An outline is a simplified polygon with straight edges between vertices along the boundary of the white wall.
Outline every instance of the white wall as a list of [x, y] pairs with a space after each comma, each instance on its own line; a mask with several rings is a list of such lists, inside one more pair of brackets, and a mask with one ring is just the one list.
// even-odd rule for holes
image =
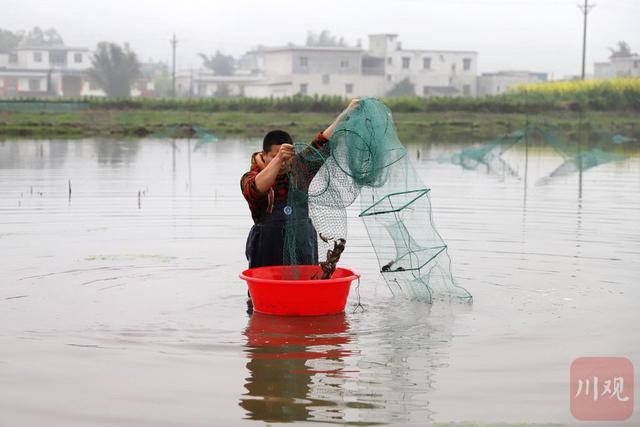
[[[87, 69], [91, 67], [90, 54], [88, 51], [74, 50], [68, 50], [67, 53], [67, 68], [74, 70], [80, 70]], [[75, 54], [80, 55], [81, 62], [75, 62]]]
[[[308, 74], [304, 75], [293, 75], [291, 79], [294, 93], [301, 93], [300, 89], [302, 84], [307, 84], [306, 95], [334, 95], [347, 97], [368, 96], [380, 96], [384, 94], [384, 76], [365, 76], [357, 74], [350, 75], [336, 74], [328, 75], [328, 82], [325, 74]], [[347, 92], [347, 85], [352, 85], [352, 93]]]
[[295, 94], [294, 88], [292, 84], [284, 84], [272, 85], [264, 83], [255, 83], [253, 84], [249, 84], [245, 86], [244, 91], [246, 97], [254, 97], [258, 98], [269, 97], [279, 98], [280, 97], [291, 96]]
[[[13, 64], [14, 67], [32, 69], [42, 70], [46, 70], [50, 68], [49, 61], [49, 52], [45, 50], [35, 50], [23, 50], [17, 51], [18, 57], [18, 64]], [[35, 59], [36, 54], [39, 54], [41, 59], [39, 63]]]
[[611, 65], [611, 63], [607, 62], [594, 63], [594, 77], [597, 79], [608, 79], [613, 77], [613, 71]]
[[[477, 92], [476, 86], [477, 64], [477, 52], [451, 52], [424, 50], [397, 50], [389, 53], [386, 59], [386, 71], [387, 77], [386, 89], [390, 90], [399, 82], [407, 78], [414, 84], [416, 95], [423, 96], [424, 86], [451, 86], [457, 89], [462, 96], [466, 84], [470, 96], [475, 96]], [[429, 68], [425, 68], [425, 58], [430, 58]], [[464, 70], [465, 59], [469, 59], [469, 68]], [[408, 68], [404, 68], [405, 58], [408, 58]]]
[[277, 52], [266, 52], [264, 56], [264, 64], [265, 76], [269, 78], [276, 79], [282, 78], [286, 79], [291, 75], [293, 70], [292, 65], [292, 51], [279, 51]]
[[[23, 68], [37, 70], [47, 70], [53, 68], [61, 68], [73, 70], [83, 70], [91, 67], [90, 54], [88, 51], [80, 50], [71, 50], [59, 49], [64, 52], [66, 59], [66, 65], [52, 64], [50, 61], [51, 51], [44, 49], [25, 49], [16, 51], [18, 58], [18, 64], [7, 64], [17, 68]], [[80, 55], [81, 62], [75, 62], [75, 54]], [[35, 60], [38, 53], [42, 59], [39, 62]]]
[[626, 58], [613, 58], [611, 61], [611, 70], [614, 77], [640, 77], [640, 55], [634, 55]]
[[[22, 77], [18, 78], [18, 91], [23, 92], [38, 92], [47, 93], [47, 78], [45, 77], [33, 76], [35, 77]], [[31, 80], [37, 81], [39, 85], [39, 89], [35, 90], [30, 89], [29, 85]]]
[[514, 73], [485, 74], [478, 77], [478, 96], [493, 96], [503, 94], [521, 84], [534, 83], [542, 81], [540, 78], [532, 74], [525, 72], [512, 72]]

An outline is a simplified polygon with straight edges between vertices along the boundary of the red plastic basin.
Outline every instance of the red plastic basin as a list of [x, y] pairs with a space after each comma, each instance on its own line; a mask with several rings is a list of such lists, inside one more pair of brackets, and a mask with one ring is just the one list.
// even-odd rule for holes
[[360, 276], [349, 269], [338, 267], [330, 279], [324, 280], [311, 280], [316, 272], [319, 277], [322, 273], [318, 265], [303, 265], [301, 266], [272, 266], [249, 269], [242, 272], [239, 276], [247, 282], [254, 307], [254, 311], [267, 314], [290, 316], [311, 316], [335, 314], [343, 312], [346, 304], [351, 282]]

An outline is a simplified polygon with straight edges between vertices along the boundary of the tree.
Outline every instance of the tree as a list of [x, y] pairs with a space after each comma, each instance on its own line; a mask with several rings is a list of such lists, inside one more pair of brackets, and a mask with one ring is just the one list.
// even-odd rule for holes
[[216, 51], [215, 55], [208, 56], [203, 53], [199, 53], [199, 55], [203, 61], [203, 65], [207, 68], [212, 70], [215, 75], [232, 75], [234, 71], [235, 67], [235, 59], [230, 55], [223, 55], [220, 51]]
[[15, 33], [8, 30], [0, 29], [0, 53], [7, 53], [11, 51], [17, 47], [19, 43], [23, 36], [22, 34], [17, 32]]
[[97, 48], [91, 59], [92, 63], [92, 67], [89, 71], [89, 76], [98, 86], [102, 88], [109, 97], [125, 97], [130, 95], [131, 88], [133, 84], [140, 75], [140, 64], [135, 53], [130, 50], [129, 46], [125, 43], [123, 48], [116, 44], [107, 42], [99, 42]]
[[35, 27], [27, 33], [23, 31], [12, 32], [8, 30], [0, 29], [0, 52], [6, 53], [11, 51], [20, 45], [31, 46], [51, 47], [60, 46], [64, 46], [64, 42], [62, 38], [54, 28], [50, 28], [45, 31], [38, 27]]
[[62, 38], [54, 28], [50, 28], [44, 31], [38, 27], [34, 27], [30, 32], [25, 35], [21, 42], [21, 44], [32, 46], [64, 46], [64, 42]]
[[397, 97], [414, 96], [416, 95], [415, 91], [415, 87], [413, 83], [408, 79], [410, 78], [406, 78], [396, 84], [393, 88], [386, 93], [386, 97]]
[[633, 56], [629, 45], [624, 41], [619, 41], [617, 45], [617, 49], [615, 48], [608, 48], [611, 52], [611, 58], [621, 58]]
[[325, 47], [346, 46], [345, 39], [341, 36], [338, 40], [336, 36], [331, 35], [329, 31], [325, 29], [318, 34], [312, 32], [308, 32], [306, 42], [306, 46], [315, 47]]

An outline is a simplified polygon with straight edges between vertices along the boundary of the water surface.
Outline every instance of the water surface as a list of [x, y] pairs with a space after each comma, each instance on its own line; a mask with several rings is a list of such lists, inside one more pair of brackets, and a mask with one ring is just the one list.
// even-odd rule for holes
[[569, 411], [568, 368], [576, 356], [624, 355], [636, 364], [636, 384], [640, 351], [637, 307], [640, 300], [640, 152], [628, 148], [629, 159], [535, 185], [563, 162], [559, 156], [544, 147], [516, 148], [504, 157], [517, 176], [462, 170], [459, 166], [433, 161], [463, 147], [459, 144], [411, 144], [408, 149], [422, 178], [431, 189], [435, 223], [449, 246], [455, 278], [475, 296], [473, 305], [437, 301], [432, 306], [392, 296], [378, 272], [378, 266], [364, 229], [353, 210], [343, 264], [362, 273], [359, 295], [365, 310], [353, 312], [359, 297], [352, 291], [347, 314], [322, 318], [286, 319], [244, 314], [246, 286], [236, 276], [245, 267], [244, 242], [252, 221], [237, 182], [259, 144], [254, 141], [222, 141], [206, 144], [185, 140], [6, 141], [0, 143], [0, 405], [0, 425], [124, 425], [185, 426], [250, 424], [258, 421], [308, 421], [361, 424], [390, 423], [423, 425], [432, 422], [575, 423]]

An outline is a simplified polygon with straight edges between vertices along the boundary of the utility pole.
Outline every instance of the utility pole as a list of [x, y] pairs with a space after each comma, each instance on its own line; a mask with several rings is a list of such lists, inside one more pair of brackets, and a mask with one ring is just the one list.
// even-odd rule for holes
[[172, 46], [172, 97], [176, 97], [176, 46], [178, 42], [178, 41], [174, 32], [172, 39], [171, 38], [170, 42]]
[[589, 0], [584, 0], [584, 5], [578, 4], [578, 7], [582, 12], [584, 16], [583, 31], [583, 37], [582, 60], [582, 66], [581, 79], [584, 80], [585, 78], [586, 54], [586, 48], [587, 26], [587, 16], [591, 10], [591, 9], [595, 7], [595, 4], [589, 5]]

